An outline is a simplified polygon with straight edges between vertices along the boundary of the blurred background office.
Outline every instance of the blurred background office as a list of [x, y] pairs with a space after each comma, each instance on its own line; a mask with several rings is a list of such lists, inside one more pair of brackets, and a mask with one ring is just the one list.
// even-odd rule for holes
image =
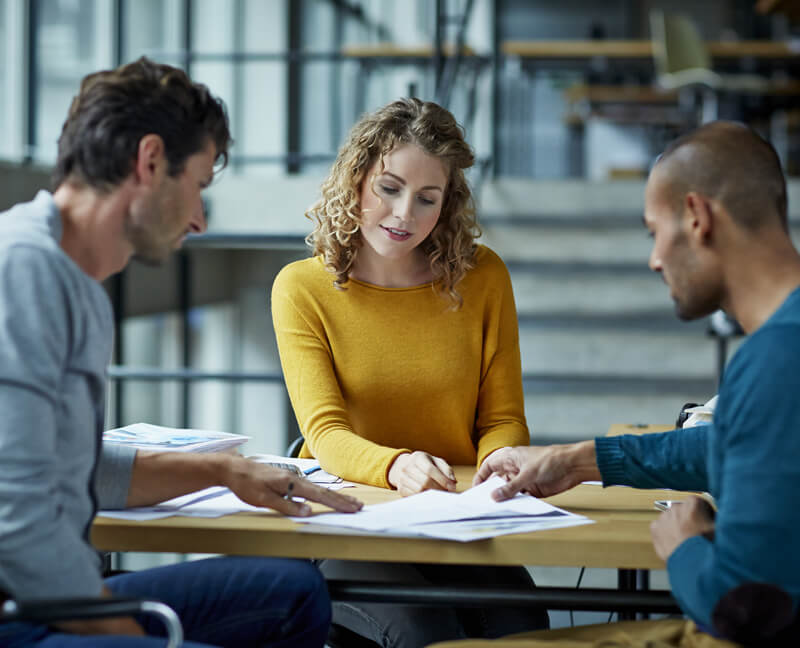
[[[189, 241], [181, 254], [160, 270], [135, 266], [108, 283], [118, 316], [108, 426], [138, 421], [223, 430], [251, 435], [250, 452], [281, 452], [297, 432], [282, 383], [268, 308], [270, 282], [281, 265], [306, 254], [303, 239], [311, 224], [303, 217], [345, 133], [359, 115], [404, 94], [445, 103], [463, 124], [479, 160], [469, 177], [478, 197], [485, 242], [502, 254], [512, 274], [519, 312], [527, 414], [534, 444], [602, 435], [611, 421], [669, 422], [684, 401], [701, 401], [713, 394], [721, 367], [738, 342], [709, 335], [707, 322], [681, 324], [674, 318], [667, 291], [645, 265], [650, 245], [641, 224], [643, 183], [650, 163], [668, 139], [716, 116], [746, 120], [774, 143], [789, 175], [798, 171], [799, 57], [794, 20], [798, 3], [787, 0], [175, 0], [0, 0], [0, 208], [33, 196], [37, 187], [46, 187], [63, 118], [82, 75], [144, 56], [183, 67], [227, 102], [236, 143], [229, 167], [208, 192], [209, 234]], [[792, 180], [790, 206], [798, 204]]]

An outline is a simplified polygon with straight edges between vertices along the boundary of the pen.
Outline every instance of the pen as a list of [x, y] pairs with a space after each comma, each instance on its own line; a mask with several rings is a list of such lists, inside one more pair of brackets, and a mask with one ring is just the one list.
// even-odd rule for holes
[[317, 465], [303, 470], [304, 475], [308, 476], [309, 475], [313, 473], [321, 470], [321, 465]]

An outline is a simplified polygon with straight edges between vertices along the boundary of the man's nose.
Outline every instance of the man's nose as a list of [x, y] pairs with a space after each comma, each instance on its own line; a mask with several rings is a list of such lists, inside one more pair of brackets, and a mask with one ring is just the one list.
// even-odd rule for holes
[[205, 201], [201, 199], [199, 206], [190, 222], [190, 230], [194, 233], [200, 234], [206, 231], [207, 227]]
[[662, 272], [662, 262], [660, 256], [654, 247], [650, 255], [648, 264], [651, 270], [655, 272]]

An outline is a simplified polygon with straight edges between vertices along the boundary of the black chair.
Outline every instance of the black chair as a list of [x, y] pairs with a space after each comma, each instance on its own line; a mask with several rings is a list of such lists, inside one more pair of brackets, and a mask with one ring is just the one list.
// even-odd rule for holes
[[745, 583], [731, 590], [722, 597], [715, 607], [712, 614], [712, 622], [715, 629], [720, 636], [747, 647], [756, 648], [767, 646], [771, 648], [795, 648], [800, 645], [800, 611], [795, 615], [793, 602], [789, 594], [780, 587], [763, 583]]
[[177, 614], [167, 605], [158, 601], [126, 598], [82, 598], [49, 600], [43, 599], [20, 601], [8, 597], [4, 592], [0, 591], [0, 623], [21, 622], [40, 624], [51, 624], [55, 622], [69, 620], [109, 618], [127, 616], [138, 614], [149, 614], [160, 618], [164, 625], [167, 633], [167, 648], [177, 648], [183, 644], [183, 629]]

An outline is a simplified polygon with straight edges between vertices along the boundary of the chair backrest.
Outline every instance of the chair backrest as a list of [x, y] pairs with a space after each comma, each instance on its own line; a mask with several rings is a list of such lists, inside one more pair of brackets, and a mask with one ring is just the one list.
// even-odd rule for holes
[[703, 40], [695, 24], [686, 15], [676, 14], [666, 14], [660, 10], [652, 10], [650, 14], [651, 34], [655, 67], [659, 76], [677, 73], [686, 70], [696, 69], [711, 70], [712, 66], [711, 58]]

